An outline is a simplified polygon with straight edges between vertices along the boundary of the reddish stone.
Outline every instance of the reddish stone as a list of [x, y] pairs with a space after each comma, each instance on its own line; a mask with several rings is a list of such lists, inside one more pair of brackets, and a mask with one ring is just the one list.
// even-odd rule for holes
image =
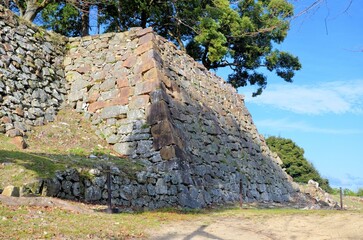
[[87, 102], [90, 103], [96, 102], [100, 95], [100, 93], [96, 91], [94, 91], [89, 94]]
[[149, 70], [143, 75], [143, 79], [146, 81], [153, 80], [155, 80], [159, 79], [159, 70], [158, 72], [157, 68], [153, 68]]
[[117, 84], [118, 88], [129, 87], [129, 80], [126, 78], [121, 78], [117, 80]]
[[141, 77], [141, 74], [133, 74], [135, 75], [131, 78], [132, 84], [133, 85], [137, 85], [135, 84], [139, 83], [143, 81], [142, 75]]
[[109, 106], [112, 106], [123, 105], [123, 106], [128, 104], [129, 100], [129, 96], [123, 95], [119, 96], [118, 97], [113, 99], [110, 103]]
[[151, 41], [151, 42], [155, 39], [155, 35], [153, 33], [149, 33], [145, 35], [141, 37], [140, 37], [139, 41], [139, 45], [142, 45], [146, 43]]
[[144, 73], [149, 70], [156, 67], [156, 63], [155, 63], [154, 59], [148, 59], [150, 60], [144, 61], [142, 62], [140, 70], [142, 72], [140, 73]]
[[1, 121], [4, 123], [12, 123], [12, 122], [11, 118], [10, 118], [6, 116], [5, 116], [1, 118]]
[[16, 108], [15, 110], [15, 114], [17, 114], [19, 116], [23, 117], [24, 115], [24, 111], [20, 108]]
[[91, 66], [87, 65], [80, 67], [76, 69], [77, 72], [82, 73], [89, 73], [91, 70]]
[[129, 87], [122, 87], [124, 88], [120, 88], [119, 91], [119, 96], [126, 96], [128, 97], [132, 95], [132, 89]]
[[137, 61], [137, 57], [134, 55], [130, 55], [125, 61], [123, 64], [123, 67], [130, 68], [132, 68], [134, 65], [135, 67], [135, 65]]
[[12, 47], [13, 46], [7, 43], [6, 43], [2, 46], [4, 46], [6, 52], [7, 51], [13, 52], [14, 50], [14, 48]]
[[88, 111], [92, 113], [96, 112], [97, 110], [105, 107], [108, 106], [108, 103], [103, 101], [99, 101], [97, 102], [91, 103], [88, 108]]
[[141, 45], [135, 50], [135, 54], [138, 55], [140, 55], [146, 52], [151, 49], [153, 49], [154, 45], [154, 43], [150, 41], [146, 43], [142, 45]]
[[146, 34], [154, 32], [153, 31], [153, 30], [150, 26], [149, 28], [145, 28], [140, 30], [136, 33], [136, 36], [140, 37]]
[[23, 137], [21, 136], [17, 136], [11, 139], [12, 144], [13, 144], [19, 149], [23, 149], [27, 148], [27, 145]]
[[161, 80], [165, 85], [166, 87], [170, 89], [172, 85], [170, 78], [169, 78], [163, 74], [162, 73], [160, 78]]
[[137, 83], [135, 87], [135, 95], [137, 95], [146, 94], [151, 92], [159, 88], [160, 88], [160, 81], [156, 80], [152, 81], [148, 81]]

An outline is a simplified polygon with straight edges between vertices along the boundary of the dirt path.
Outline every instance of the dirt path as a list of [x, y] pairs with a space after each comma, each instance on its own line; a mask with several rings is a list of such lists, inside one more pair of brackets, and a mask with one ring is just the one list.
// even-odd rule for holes
[[74, 212], [81, 213], [93, 213], [94, 211], [87, 206], [81, 203], [77, 203], [56, 198], [42, 197], [12, 197], [4, 196], [0, 194], [0, 203], [10, 206], [29, 206], [52, 207], [58, 207], [58, 208]]
[[222, 240], [236, 239], [261, 240], [323, 240], [327, 239], [332, 240], [344, 240], [346, 239], [363, 240], [363, 214], [358, 212], [342, 212], [325, 214], [317, 212], [313, 214], [291, 214], [279, 216], [263, 216], [247, 217], [239, 216], [229, 217], [207, 218], [195, 221], [181, 222], [177, 222], [161, 226], [157, 231], [150, 232], [150, 239], [164, 240], [168, 239], [197, 240], [211, 239]]

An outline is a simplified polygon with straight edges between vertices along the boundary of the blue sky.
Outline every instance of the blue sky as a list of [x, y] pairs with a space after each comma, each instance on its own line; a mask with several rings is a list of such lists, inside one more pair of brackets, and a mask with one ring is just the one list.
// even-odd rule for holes
[[[288, 36], [278, 49], [290, 52], [299, 57], [303, 67], [296, 75], [293, 83], [286, 83], [274, 75], [269, 75], [267, 87], [261, 95], [252, 99], [251, 94], [256, 88], [250, 87], [239, 89], [239, 93], [246, 95], [246, 104], [260, 133], [266, 137], [271, 136], [278, 136], [291, 139], [305, 150], [305, 157], [316, 167], [323, 177], [328, 178], [332, 187], [341, 187], [356, 190], [363, 187], [363, 27], [363, 0], [353, 0], [348, 10], [345, 12], [351, 0], [326, 0], [318, 8], [292, 21]], [[292, 1], [297, 12], [307, 7], [312, 1]], [[218, 70], [219, 75], [226, 78], [227, 72]]]

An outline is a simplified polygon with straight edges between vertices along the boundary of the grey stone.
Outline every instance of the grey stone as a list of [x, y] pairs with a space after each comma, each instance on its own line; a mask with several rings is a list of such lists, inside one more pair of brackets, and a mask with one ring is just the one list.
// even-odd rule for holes
[[121, 143], [116, 143], [113, 147], [114, 150], [118, 153], [124, 155], [131, 155], [135, 149], [135, 143], [131, 142], [125, 142]]
[[106, 183], [106, 176], [102, 175], [101, 176], [93, 178], [92, 180], [92, 184], [93, 182], [96, 186], [100, 187], [104, 187]]
[[54, 179], [50, 179], [44, 180], [42, 192], [41, 194], [42, 196], [53, 197], [57, 196], [61, 188], [61, 184], [58, 180], [57, 178], [52, 178]]
[[108, 107], [105, 107], [101, 113], [100, 117], [103, 119], [112, 118], [119, 118], [121, 114], [122, 115], [123, 115], [127, 114], [127, 110], [128, 110], [127, 106], [112, 106]]
[[157, 194], [167, 194], [168, 192], [168, 188], [166, 184], [164, 179], [160, 178], [159, 178], [156, 183], [155, 190]]
[[128, 134], [132, 132], [133, 130], [133, 124], [131, 123], [127, 124], [125, 124], [120, 126], [118, 129], [118, 134]]
[[72, 186], [72, 193], [75, 197], [79, 197], [80, 195], [80, 184], [79, 182], [75, 182]]
[[101, 189], [97, 186], [90, 186], [85, 189], [85, 201], [87, 202], [91, 202], [100, 200], [102, 198], [102, 194]]
[[138, 144], [136, 149], [136, 153], [140, 154], [144, 154], [152, 151], [152, 144], [153, 144], [151, 140], [140, 140], [142, 141], [138, 141]]
[[72, 182], [68, 180], [64, 180], [66, 181], [63, 181], [61, 185], [62, 187], [62, 191], [67, 194], [70, 194], [71, 196], [72, 192]]

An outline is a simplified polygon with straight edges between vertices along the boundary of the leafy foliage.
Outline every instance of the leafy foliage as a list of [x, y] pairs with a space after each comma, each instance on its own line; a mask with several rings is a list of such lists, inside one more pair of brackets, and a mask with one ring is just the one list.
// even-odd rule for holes
[[276, 152], [281, 159], [283, 163], [282, 167], [286, 168], [286, 172], [297, 182], [303, 183], [307, 183], [311, 179], [319, 183], [319, 186], [323, 189], [328, 192], [332, 192], [328, 179], [322, 178], [319, 173], [316, 169], [304, 156], [304, 149], [299, 147], [292, 140], [279, 137], [270, 137], [266, 139], [266, 143], [273, 152]]
[[[274, 46], [283, 42], [287, 35], [289, 28], [290, 19], [293, 15], [293, 5], [286, 0], [240, 0], [236, 1], [222, 0], [111, 0], [86, 0], [82, 1], [64, 0], [60, 1], [44, 0], [39, 5], [35, 4], [36, 0], [10, 1], [18, 4], [19, 13], [30, 11], [29, 7], [34, 7], [36, 12], [41, 12], [43, 26], [56, 32], [69, 36], [84, 36], [89, 34], [90, 20], [97, 23], [98, 28], [107, 31], [125, 31], [131, 27], [153, 27], [154, 31], [173, 42], [188, 53], [196, 60], [202, 62], [207, 69], [214, 69], [229, 67], [234, 71], [228, 76], [228, 81], [236, 88], [248, 85], [256, 85], [257, 89], [253, 96], [260, 95], [267, 84], [267, 78], [262, 70], [273, 72], [279, 77], [288, 82], [292, 82], [295, 72], [300, 69], [301, 65], [298, 58], [289, 53], [275, 49]], [[90, 19], [90, 9], [97, 12], [97, 19]]]
[[81, 35], [81, 22], [80, 20], [81, 16], [79, 11], [76, 7], [71, 4], [66, 3], [62, 3], [56, 2], [58, 3], [51, 3], [42, 11], [41, 16], [43, 20], [43, 25], [46, 29], [50, 29], [56, 32], [66, 36], [77, 36]]

